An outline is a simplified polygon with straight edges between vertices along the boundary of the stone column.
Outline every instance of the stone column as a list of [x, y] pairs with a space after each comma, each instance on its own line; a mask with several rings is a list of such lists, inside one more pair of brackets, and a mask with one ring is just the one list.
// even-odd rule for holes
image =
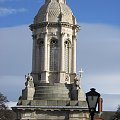
[[65, 67], [64, 54], [65, 54], [64, 51], [64, 37], [65, 33], [62, 32], [61, 34], [61, 38], [60, 49], [61, 53], [60, 51], [60, 83], [65, 83]]
[[76, 76], [76, 36], [74, 34], [72, 37], [72, 54], [71, 58], [72, 60], [71, 69], [70, 82], [73, 83], [74, 83], [74, 79]]
[[48, 39], [47, 34], [48, 36], [47, 27], [46, 25], [44, 36], [44, 59], [43, 70], [41, 74], [41, 82], [44, 83], [48, 83]]
[[73, 44], [72, 49], [72, 65], [71, 69], [72, 73], [76, 73], [76, 36], [72, 36], [72, 40]]
[[48, 61], [47, 63], [48, 59], [47, 54], [48, 53], [47, 50], [47, 32], [45, 32], [44, 35], [45, 35], [44, 40], [44, 68], [43, 66], [44, 71], [48, 71], [48, 63], [47, 65]]
[[32, 54], [32, 72], [35, 73], [36, 71], [36, 38], [37, 36], [36, 35], [32, 35], [33, 39], [33, 43]]
[[60, 72], [61, 72], [65, 71], [64, 60], [64, 37], [65, 33], [61, 33], [61, 46], [60, 47], [61, 53], [60, 57], [61, 55], [60, 59], [61, 63], [60, 61]]
[[37, 59], [37, 54], [40, 54], [38, 53], [37, 42], [37, 36], [34, 32], [32, 36], [33, 38], [33, 42], [32, 55], [32, 73], [33, 79], [35, 84], [37, 84], [38, 80], [38, 75], [37, 72], [38, 74], [37, 69], [37, 63], [38, 59], [37, 61], [38, 57]]
[[48, 71], [50, 71], [50, 41], [48, 44], [48, 62], [47, 60], [48, 64], [47, 62], [48, 66]]
[[40, 53], [39, 48], [39, 43], [38, 45], [36, 41], [36, 73], [39, 73], [39, 51]]
[[48, 22], [48, 13], [47, 11], [45, 21]]

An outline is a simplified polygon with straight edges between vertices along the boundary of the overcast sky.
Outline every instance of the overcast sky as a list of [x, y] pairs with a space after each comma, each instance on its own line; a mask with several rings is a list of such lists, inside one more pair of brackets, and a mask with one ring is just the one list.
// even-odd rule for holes
[[[120, 99], [120, 56], [120, 17], [119, 13], [120, 9], [120, 0], [100, 0], [102, 1], [91, 0], [86, 2], [85, 0], [69, 0], [68, 3], [77, 19], [78, 23], [81, 27], [80, 31], [77, 38], [77, 71], [79, 71], [82, 67], [84, 71], [82, 82], [82, 87], [85, 92], [89, 91], [90, 87], [94, 87], [103, 95], [104, 101], [104, 110], [115, 110], [119, 103]], [[31, 62], [32, 52], [32, 40], [31, 33], [28, 27], [32, 22], [35, 15], [40, 7], [44, 1], [42, 0], [0, 0], [0, 91], [6, 95], [10, 101], [17, 101], [18, 97], [21, 95], [21, 91], [24, 87], [24, 81], [25, 83], [24, 75], [31, 71], [31, 66], [32, 60]]]

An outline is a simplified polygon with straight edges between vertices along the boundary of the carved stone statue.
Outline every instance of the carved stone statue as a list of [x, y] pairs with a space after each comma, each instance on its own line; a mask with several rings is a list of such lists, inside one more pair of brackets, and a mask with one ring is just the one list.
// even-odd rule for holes
[[25, 74], [26, 83], [25, 81], [25, 86], [28, 87], [34, 87], [33, 78], [29, 72], [27, 77]]
[[26, 79], [25, 86], [26, 86], [25, 89], [22, 90], [22, 99], [25, 100], [33, 100], [34, 95], [35, 91], [33, 80], [33, 78], [29, 72], [28, 75], [29, 76], [25, 75], [25, 81]]
[[79, 90], [80, 88], [80, 80], [76, 74], [76, 77], [74, 79], [74, 83], [76, 90]]

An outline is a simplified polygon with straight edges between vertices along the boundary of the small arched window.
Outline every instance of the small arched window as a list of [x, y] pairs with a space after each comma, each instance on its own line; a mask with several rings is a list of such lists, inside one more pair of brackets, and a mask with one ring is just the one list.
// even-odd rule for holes
[[50, 71], [57, 71], [58, 69], [58, 40], [56, 39], [52, 39], [50, 42]]
[[40, 71], [44, 70], [43, 69], [44, 59], [44, 40], [45, 39], [41, 38], [37, 40], [37, 42], [39, 46], [39, 63]]
[[39, 46], [43, 46], [44, 44], [44, 39], [43, 38], [39, 38], [37, 41], [37, 43]]

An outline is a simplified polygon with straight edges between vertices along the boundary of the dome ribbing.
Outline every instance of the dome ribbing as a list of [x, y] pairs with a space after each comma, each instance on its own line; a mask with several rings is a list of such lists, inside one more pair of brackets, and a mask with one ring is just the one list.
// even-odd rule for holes
[[65, 3], [67, 2], [63, 0], [47, 0], [47, 2], [45, 2], [45, 3], [40, 9], [35, 17], [34, 22], [35, 23], [50, 22], [66, 22], [71, 24], [75, 24], [75, 19], [71, 10]]

